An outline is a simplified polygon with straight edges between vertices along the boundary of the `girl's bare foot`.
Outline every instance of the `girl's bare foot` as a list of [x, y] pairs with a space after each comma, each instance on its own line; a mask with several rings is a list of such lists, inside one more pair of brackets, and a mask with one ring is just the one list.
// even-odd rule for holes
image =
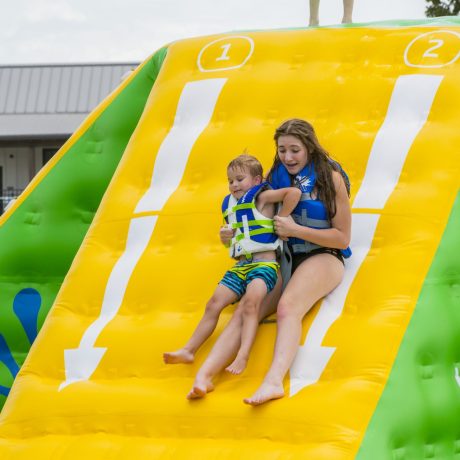
[[233, 362], [227, 367], [224, 369], [228, 372], [234, 375], [238, 375], [242, 373], [245, 369], [247, 365], [247, 359], [243, 358], [239, 358], [238, 355]]
[[193, 387], [187, 395], [187, 399], [191, 400], [194, 399], [199, 399], [204, 397], [208, 393], [214, 390], [214, 386], [209, 378], [202, 377], [197, 376], [194, 383]]
[[244, 399], [244, 403], [254, 406], [262, 404], [266, 402], [274, 399], [278, 399], [284, 397], [285, 393], [282, 384], [274, 384], [263, 382], [257, 391], [253, 395], [252, 397]]
[[184, 348], [182, 348], [174, 352], [167, 352], [163, 354], [163, 359], [166, 364], [187, 363], [185, 364], [193, 363], [194, 359], [194, 354]]

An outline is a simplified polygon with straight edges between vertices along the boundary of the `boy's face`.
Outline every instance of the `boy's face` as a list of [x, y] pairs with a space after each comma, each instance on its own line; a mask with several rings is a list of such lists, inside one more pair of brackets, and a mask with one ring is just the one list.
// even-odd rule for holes
[[229, 190], [232, 196], [236, 199], [240, 199], [248, 190], [256, 185], [260, 184], [262, 180], [262, 176], [253, 176], [248, 170], [244, 169], [228, 169], [227, 174], [228, 176]]

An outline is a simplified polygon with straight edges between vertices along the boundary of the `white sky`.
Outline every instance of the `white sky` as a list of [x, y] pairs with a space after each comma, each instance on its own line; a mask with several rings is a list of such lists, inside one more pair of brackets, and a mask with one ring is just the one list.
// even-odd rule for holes
[[[172, 41], [182, 38], [239, 30], [302, 27], [308, 24], [309, 0], [123, 0], [10, 0], [0, 0], [0, 64], [109, 62], [142, 61], [154, 51]], [[353, 22], [366, 22], [396, 19], [424, 19], [425, 0], [355, 0]], [[336, 24], [340, 22], [342, 13], [342, 0], [320, 0], [320, 25]]]

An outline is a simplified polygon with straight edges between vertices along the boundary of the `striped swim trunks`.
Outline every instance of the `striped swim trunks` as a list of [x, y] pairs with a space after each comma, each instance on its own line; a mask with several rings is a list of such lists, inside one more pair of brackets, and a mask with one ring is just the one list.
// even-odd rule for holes
[[245, 294], [248, 284], [255, 279], [262, 279], [266, 285], [268, 294], [273, 289], [277, 281], [279, 265], [276, 261], [243, 261], [238, 262], [236, 265], [226, 272], [223, 278], [219, 283], [227, 287], [236, 293], [240, 299]]

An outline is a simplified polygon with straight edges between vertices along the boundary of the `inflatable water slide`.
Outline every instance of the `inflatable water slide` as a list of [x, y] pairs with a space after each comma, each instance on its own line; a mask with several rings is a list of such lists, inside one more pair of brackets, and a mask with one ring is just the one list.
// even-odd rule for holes
[[[1, 321], [0, 326], [0, 391], [5, 402], [0, 418], [0, 459], [40, 459], [353, 459], [387, 459], [460, 458], [460, 166], [460, 20], [444, 18], [430, 21], [362, 24], [343, 27], [228, 33], [176, 41], [153, 54], [96, 109], [0, 220]], [[186, 400], [194, 375], [235, 308], [225, 310], [215, 333], [190, 365], [164, 365], [161, 353], [179, 347], [192, 332], [220, 275], [232, 264], [218, 237], [221, 198], [227, 193], [226, 164], [245, 150], [260, 158], [267, 170], [274, 155], [273, 131], [282, 121], [296, 117], [312, 121], [323, 144], [348, 172], [352, 186], [352, 257], [346, 261], [346, 274], [342, 284], [307, 314], [297, 355], [285, 382], [286, 396], [256, 408], [243, 404], [242, 399], [254, 393], [270, 363], [276, 332], [276, 315], [261, 324], [248, 367], [241, 376], [221, 375], [215, 380], [215, 391], [198, 401]]]

